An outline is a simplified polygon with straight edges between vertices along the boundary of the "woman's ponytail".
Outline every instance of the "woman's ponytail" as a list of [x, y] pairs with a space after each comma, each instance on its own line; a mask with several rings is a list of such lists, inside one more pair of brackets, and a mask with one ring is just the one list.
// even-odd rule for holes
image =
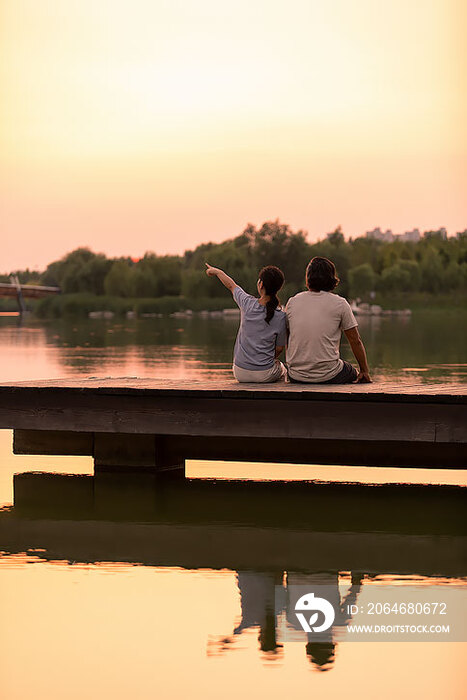
[[270, 300], [266, 304], [266, 315], [265, 319], [268, 324], [273, 317], [275, 310], [279, 305], [279, 301], [275, 293], [274, 295], [270, 295]]
[[279, 301], [277, 294], [284, 282], [284, 274], [277, 266], [268, 266], [261, 269], [259, 275], [259, 279], [263, 284], [265, 293], [270, 297], [269, 301], [266, 304], [266, 314], [265, 321], [269, 324], [274, 315], [275, 310], [279, 307]]

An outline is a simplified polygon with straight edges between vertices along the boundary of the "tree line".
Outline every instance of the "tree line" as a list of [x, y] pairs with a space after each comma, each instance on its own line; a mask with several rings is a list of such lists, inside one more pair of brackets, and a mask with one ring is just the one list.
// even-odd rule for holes
[[[345, 239], [340, 227], [324, 239], [310, 244], [304, 231], [294, 231], [287, 225], [275, 220], [257, 228], [250, 223], [241, 234], [220, 244], [210, 243], [202, 244], [180, 256], [164, 255], [148, 252], [136, 262], [129, 257], [110, 258], [86, 248], [79, 248], [49, 264], [44, 272], [17, 271], [20, 282], [59, 286], [64, 294], [81, 293], [127, 298], [183, 297], [187, 299], [213, 298], [223, 295], [219, 286], [204, 274], [204, 261], [224, 269], [246, 290], [254, 292], [258, 270], [265, 265], [277, 265], [284, 271], [286, 282], [281, 298], [285, 298], [303, 289], [306, 265], [313, 256], [325, 256], [335, 263], [341, 281], [337, 291], [344, 296], [366, 300], [373, 296], [373, 291], [380, 294], [423, 292], [432, 295], [467, 291], [467, 237], [464, 233], [446, 240], [441, 231], [428, 231], [417, 243], [399, 240], [387, 242], [361, 237]], [[0, 275], [0, 281], [8, 281], [8, 275]]]

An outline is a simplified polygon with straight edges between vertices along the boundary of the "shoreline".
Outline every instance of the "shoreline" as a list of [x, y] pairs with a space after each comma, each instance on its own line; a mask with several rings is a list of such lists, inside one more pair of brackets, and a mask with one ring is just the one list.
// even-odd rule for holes
[[[187, 318], [193, 315], [205, 317], [236, 317], [240, 314], [233, 299], [226, 297], [209, 297], [189, 299], [185, 297], [127, 298], [79, 293], [74, 294], [63, 294], [38, 300], [28, 301], [28, 316], [37, 319], [86, 318], [145, 318], [172, 317]], [[467, 304], [467, 295], [463, 294], [433, 295], [417, 293], [419, 294], [394, 294], [389, 297], [377, 295], [371, 301], [361, 300], [357, 305], [351, 301], [354, 312], [357, 316], [403, 316], [408, 317], [413, 313], [436, 311], [465, 311]], [[14, 316], [18, 308], [14, 300], [0, 300], [0, 315], [4, 317]], [[283, 299], [281, 304], [285, 306], [287, 300]]]

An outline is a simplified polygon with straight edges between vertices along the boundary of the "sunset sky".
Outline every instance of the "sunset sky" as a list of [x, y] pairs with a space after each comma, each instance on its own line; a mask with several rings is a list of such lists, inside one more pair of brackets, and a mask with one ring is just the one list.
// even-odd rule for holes
[[3, 0], [0, 18], [1, 163], [0, 170], [1, 247], [0, 272], [28, 266], [40, 268], [81, 244], [110, 255], [179, 252], [208, 240], [219, 241], [238, 234], [248, 224], [278, 218], [294, 227], [308, 230], [310, 241], [341, 225], [348, 236], [379, 226], [397, 231], [445, 226], [450, 234], [467, 227], [467, 120], [465, 32], [467, 13], [461, 0], [325, 0], [183, 0]]

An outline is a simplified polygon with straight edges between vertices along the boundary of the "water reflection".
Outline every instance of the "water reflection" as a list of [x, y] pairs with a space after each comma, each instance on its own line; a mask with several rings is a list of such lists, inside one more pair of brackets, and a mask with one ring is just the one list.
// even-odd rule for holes
[[[2, 363], [1, 375], [4, 380], [89, 374], [98, 375], [127, 375], [173, 377], [205, 377], [218, 378], [230, 372], [233, 346], [239, 319], [227, 317], [205, 318], [194, 316], [190, 318], [163, 318], [117, 321], [93, 320], [58, 320], [41, 322], [27, 318], [20, 328], [15, 319], [5, 318], [0, 319], [0, 359]], [[419, 312], [408, 319], [401, 317], [360, 317], [359, 325], [376, 377], [398, 377], [406, 383], [414, 380], [459, 382], [466, 378], [465, 352], [467, 316], [458, 311]], [[343, 342], [342, 357], [352, 361], [350, 349]]]
[[39, 472], [27, 472], [14, 474], [14, 513], [22, 516], [58, 519], [105, 519], [119, 522], [146, 522], [227, 527], [233, 532], [237, 526], [264, 528], [276, 540], [289, 531], [316, 533], [389, 533], [401, 535], [465, 535], [467, 525], [463, 514], [467, 499], [467, 489], [461, 486], [402, 484], [370, 484], [303, 481], [261, 481], [185, 478], [183, 471], [146, 472], [105, 469], [90, 474], [75, 475]]
[[346, 625], [351, 619], [351, 615], [347, 612], [350, 606], [355, 604], [361, 589], [364, 575], [360, 573], [351, 573], [351, 584], [346, 595], [342, 597], [339, 585], [339, 572], [307, 572], [285, 571], [267, 572], [239, 571], [236, 578], [241, 602], [241, 621], [233, 630], [232, 635], [221, 639], [214, 651], [211, 647], [210, 653], [220, 653], [232, 649], [232, 643], [235, 637], [252, 628], [258, 629], [258, 644], [261, 652], [274, 657], [282, 655], [283, 645], [279, 640], [277, 630], [279, 616], [284, 615], [288, 625], [293, 629], [302, 631], [294, 611], [297, 601], [297, 586], [306, 586], [313, 590], [313, 585], [326, 586], [330, 594], [327, 598], [333, 605], [336, 615], [333, 625], [325, 632], [318, 634], [306, 634], [305, 655], [318, 671], [327, 671], [333, 666], [337, 642], [334, 637], [335, 628]]
[[258, 637], [260, 648], [263, 652], [277, 653], [282, 646], [277, 641], [276, 630], [277, 616], [278, 612], [275, 597], [275, 587], [283, 584], [283, 572], [262, 572], [240, 571], [236, 575], [241, 605], [241, 622], [233, 629], [233, 635], [239, 635], [245, 630], [251, 628], [260, 628]]
[[[284, 649], [279, 630], [280, 619], [296, 630], [294, 585], [332, 585], [335, 606], [340, 612], [331, 630], [320, 637], [307, 635], [301, 645], [302, 657], [315, 672], [335, 669], [338, 649], [336, 630], [348, 620], [348, 605], [354, 604], [367, 584], [391, 580], [458, 581], [467, 576], [465, 517], [465, 489], [450, 487], [374, 487], [344, 484], [219, 482], [156, 475], [102, 472], [93, 476], [29, 472], [14, 476], [14, 506], [0, 510], [0, 538], [3, 564], [10, 563], [21, 570], [38, 562], [87, 570], [96, 566], [114, 574], [129, 567], [174, 571], [235, 573], [241, 615], [231, 623], [230, 632], [203, 640], [209, 658], [227, 657], [250, 632], [255, 635], [257, 651], [265, 662], [283, 663]], [[341, 581], [348, 582], [347, 594], [342, 595]]]
[[3, 549], [12, 553], [44, 551], [42, 558], [89, 562], [119, 561], [154, 566], [169, 566], [247, 571], [363, 571], [373, 575], [386, 574], [459, 577], [467, 575], [467, 563], [465, 559], [466, 527], [465, 518], [466, 490], [458, 487], [370, 486], [342, 484], [227, 482], [154, 476], [150, 474], [103, 474], [75, 476], [41, 473], [15, 474], [14, 483], [14, 506], [0, 512]]

